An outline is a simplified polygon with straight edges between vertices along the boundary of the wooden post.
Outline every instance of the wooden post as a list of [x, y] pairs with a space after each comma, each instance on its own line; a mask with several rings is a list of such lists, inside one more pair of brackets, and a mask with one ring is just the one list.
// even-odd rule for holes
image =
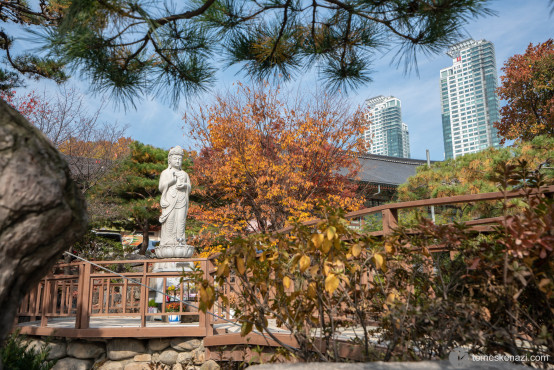
[[[122, 298], [122, 313], [125, 314], [127, 309], [127, 302], [128, 294], [127, 296], [128, 284], [128, 280], [124, 278], [123, 289], [121, 296]], [[129, 295], [129, 299], [131, 300], [131, 295]]]
[[[90, 302], [91, 284], [92, 282], [90, 277], [91, 271], [91, 265], [84, 263], [82, 271], [82, 283], [81, 288], [78, 292], [78, 308], [77, 312], [78, 318], [76, 321], [76, 329], [85, 329], [89, 328], [90, 312]], [[79, 321], [79, 325], [77, 328], [77, 321]]]
[[[199, 311], [199, 322], [200, 326], [205, 328], [205, 336], [213, 336], [214, 331], [213, 324], [212, 316], [210, 314]], [[210, 267], [211, 261], [207, 260], [201, 262], [201, 265], [204, 272], [204, 278], [213, 286], [213, 278], [210, 272]], [[213, 308], [209, 310], [213, 310]]]
[[40, 326], [42, 327], [46, 327], [47, 325], [48, 319], [46, 315], [48, 311], [49, 303], [50, 299], [49, 294], [50, 296], [50, 282], [46, 277], [44, 281], [44, 286], [42, 292], [42, 301], [41, 318], [41, 322]]
[[147, 263], [143, 263], [143, 274], [141, 280], [141, 281], [143, 285], [141, 285], [140, 304], [139, 310], [141, 317], [141, 322], [140, 327], [146, 327], [146, 316], [145, 314], [148, 309], [148, 291], [146, 285], [148, 285], [148, 280], [146, 276], [147, 270]]
[[30, 293], [30, 299], [29, 312], [32, 312], [32, 316], [31, 314], [30, 319], [31, 322], [36, 320], [38, 295], [37, 293], [40, 285], [40, 281], [39, 283], [35, 288], [34, 287]]
[[390, 235], [393, 231], [398, 225], [398, 213], [397, 209], [386, 209], [382, 210], [382, 216], [383, 234], [386, 235]]

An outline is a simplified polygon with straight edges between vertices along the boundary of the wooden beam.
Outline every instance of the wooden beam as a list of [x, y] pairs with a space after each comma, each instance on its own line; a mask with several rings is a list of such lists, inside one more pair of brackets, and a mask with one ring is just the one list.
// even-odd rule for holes
[[203, 337], [205, 332], [204, 328], [196, 327], [185, 327], [177, 325], [175, 326], [164, 326], [146, 327], [142, 328], [138, 327], [124, 327], [102, 328], [91, 328], [85, 329], [63, 328], [28, 326], [19, 326], [21, 334], [30, 335], [53, 336], [76, 338], [122, 338], [126, 337], [145, 338], [183, 337]]

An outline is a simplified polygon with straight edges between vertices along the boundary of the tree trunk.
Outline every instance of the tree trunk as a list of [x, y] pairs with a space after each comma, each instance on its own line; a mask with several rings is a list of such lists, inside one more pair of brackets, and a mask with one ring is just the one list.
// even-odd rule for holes
[[2, 310], [0, 317], [0, 342], [12, 328], [17, 309], [22, 298], [45, 275], [60, 257], [62, 252], [70, 247], [86, 230], [87, 219], [84, 201], [78, 188], [71, 179], [68, 166], [60, 154], [42, 133], [35, 128], [18, 113], [0, 99], [0, 306]]
[[143, 227], [142, 234], [143, 232], [143, 239], [141, 247], [139, 251], [140, 256], [141, 255], [145, 255], [147, 249], [149, 244], [149, 221], [145, 220]]

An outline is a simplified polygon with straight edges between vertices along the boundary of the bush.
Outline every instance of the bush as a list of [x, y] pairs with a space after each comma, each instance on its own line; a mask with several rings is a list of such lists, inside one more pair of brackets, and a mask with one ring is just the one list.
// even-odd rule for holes
[[[290, 331], [298, 344], [295, 348], [283, 345], [295, 356], [307, 361], [353, 361], [341, 357], [337, 337], [347, 329], [355, 329], [356, 334], [352, 342], [359, 347], [359, 361], [445, 359], [454, 348], [464, 346], [473, 354], [507, 354], [516, 356], [547, 355], [554, 361], [554, 202], [552, 198], [533, 195], [533, 191], [547, 184], [542, 171], [531, 171], [525, 161], [512, 166], [503, 162], [491, 175], [503, 190], [518, 186], [524, 190], [523, 207], [513, 215], [511, 203], [506, 201], [503, 208], [504, 222], [489, 233], [480, 234], [460, 224], [437, 225], [420, 217], [415, 225], [416, 235], [401, 226], [385, 240], [375, 240], [352, 229], [340, 210], [323, 209], [322, 221], [312, 228], [296, 222], [289, 234], [260, 234], [232, 241], [218, 261], [217, 282], [220, 287], [231, 277], [241, 281], [232, 293], [239, 297], [234, 305], [244, 336], [255, 328], [278, 341], [268, 328], [268, 318], [275, 318], [278, 324]], [[227, 305], [227, 298], [205, 281], [200, 281], [201, 308], [209, 307], [219, 295]], [[430, 252], [438, 245], [445, 252]]]
[[29, 347], [29, 342], [25, 342], [25, 338], [17, 333], [12, 333], [5, 341], [0, 350], [1, 361], [4, 369], [17, 370], [50, 370], [55, 364], [56, 360], [47, 360], [49, 351], [45, 345], [39, 351]]

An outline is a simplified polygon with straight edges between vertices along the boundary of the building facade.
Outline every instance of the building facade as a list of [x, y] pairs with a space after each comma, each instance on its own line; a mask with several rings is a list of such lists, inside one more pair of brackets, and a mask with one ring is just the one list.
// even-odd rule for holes
[[365, 130], [364, 137], [366, 143], [367, 153], [395, 157], [410, 158], [409, 134], [407, 125], [402, 122], [401, 109], [401, 101], [397, 98], [393, 97], [377, 96], [365, 101], [369, 111], [366, 114], [366, 118], [369, 123], [367, 130]]
[[440, 70], [441, 106], [443, 134], [446, 159], [453, 158], [469, 153], [474, 153], [489, 147], [499, 147], [501, 143], [493, 123], [499, 120], [499, 101], [496, 92], [498, 81], [497, 77], [494, 45], [490, 41], [469, 39], [451, 46], [446, 54], [452, 58], [453, 66]]

